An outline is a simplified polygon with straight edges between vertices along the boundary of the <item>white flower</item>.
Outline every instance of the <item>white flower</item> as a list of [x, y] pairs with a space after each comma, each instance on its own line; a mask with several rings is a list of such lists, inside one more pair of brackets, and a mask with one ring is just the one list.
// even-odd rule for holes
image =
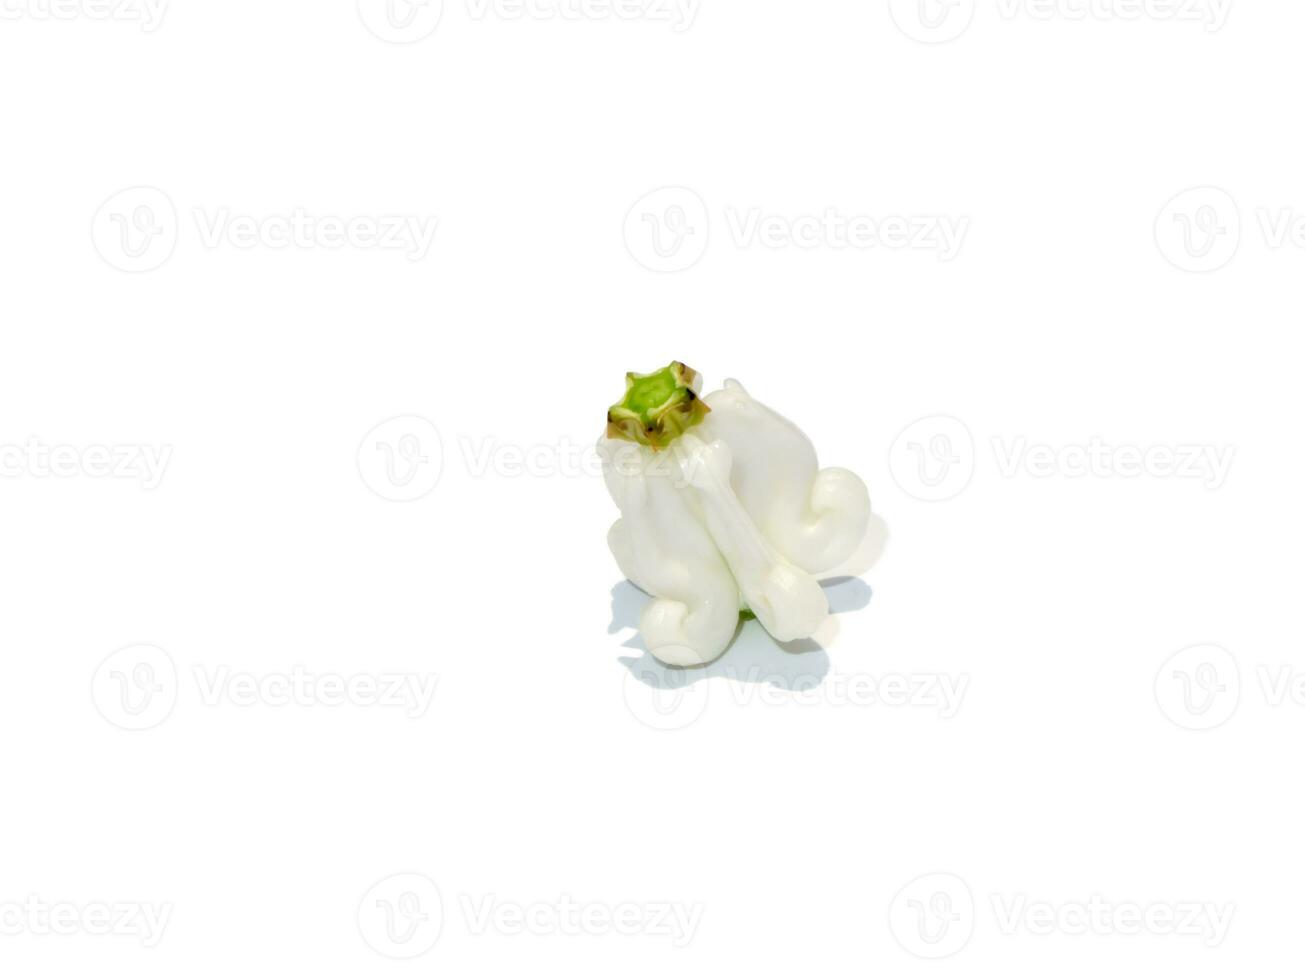
[[628, 375], [626, 398], [610, 411], [608, 430], [599, 443], [607, 486], [622, 515], [609, 532], [608, 543], [624, 576], [653, 597], [641, 616], [640, 631], [649, 650], [661, 661], [677, 667], [707, 664], [722, 654], [736, 632], [741, 610], [750, 611], [776, 640], [789, 641], [813, 636], [828, 615], [827, 599], [816, 578], [845, 562], [861, 545], [872, 516], [867, 488], [855, 474], [840, 468], [819, 469], [814, 446], [798, 427], [751, 397], [736, 380], [702, 399], [696, 394], [701, 377], [678, 361], [651, 375]]

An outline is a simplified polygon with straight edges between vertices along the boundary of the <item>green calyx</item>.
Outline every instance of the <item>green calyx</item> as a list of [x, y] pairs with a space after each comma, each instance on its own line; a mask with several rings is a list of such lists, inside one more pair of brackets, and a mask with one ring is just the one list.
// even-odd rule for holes
[[695, 388], [700, 384], [700, 375], [680, 361], [674, 361], [666, 367], [650, 374], [627, 373], [625, 397], [608, 411], [607, 437], [637, 442], [656, 451], [667, 447], [684, 431], [702, 421], [710, 409], [696, 394]]

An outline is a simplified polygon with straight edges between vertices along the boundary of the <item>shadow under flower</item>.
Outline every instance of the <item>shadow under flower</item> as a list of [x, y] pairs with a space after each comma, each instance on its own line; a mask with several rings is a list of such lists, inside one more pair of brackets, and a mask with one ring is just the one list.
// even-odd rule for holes
[[[830, 670], [830, 659], [824, 647], [813, 638], [782, 643], [772, 638], [756, 620], [741, 621], [730, 645], [722, 656], [708, 665], [692, 668], [669, 667], [655, 660], [636, 631], [622, 646], [639, 652], [639, 656], [621, 657], [620, 662], [641, 682], [653, 688], [673, 690], [687, 687], [701, 680], [717, 677], [752, 683], [767, 683], [785, 690], [807, 690], [819, 684]], [[626, 629], [637, 631], [640, 614], [650, 597], [626, 579], [613, 586], [611, 593], [612, 620], [607, 631], [614, 634]], [[821, 581], [828, 599], [831, 614], [854, 612], [866, 608], [872, 597], [872, 589], [860, 578], [845, 576]]]

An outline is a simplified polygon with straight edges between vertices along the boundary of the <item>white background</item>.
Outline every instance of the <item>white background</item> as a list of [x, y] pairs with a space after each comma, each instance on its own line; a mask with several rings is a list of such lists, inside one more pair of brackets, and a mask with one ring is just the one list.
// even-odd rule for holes
[[[5, 751], [0, 967], [10, 977], [440, 976], [938, 976], [1267, 975], [1296, 952], [1302, 905], [1298, 748], [1305, 708], [1277, 684], [1301, 669], [1300, 248], [1288, 224], [1305, 202], [1298, 97], [1304, 8], [1237, 0], [1217, 31], [1164, 5], [925, 4], [932, 31], [909, 4], [711, 0], [622, 19], [597, 1], [577, 18], [448, 0], [435, 27], [421, 8], [407, 36], [368, 1], [172, 3], [160, 23], [100, 18], [97, 4], [7, 0], [0, 30], [3, 107], [0, 590], [4, 621], [0, 719]], [[893, 534], [866, 607], [841, 615], [821, 687], [804, 697], [720, 677], [696, 681], [668, 704], [629, 677], [630, 628], [609, 632], [617, 573], [603, 540], [615, 512], [586, 455], [627, 370], [651, 370], [676, 356], [717, 384], [732, 375], [811, 433], [825, 462], [858, 470]], [[430, 248], [415, 258], [365, 239], [274, 242], [297, 208], [314, 219], [438, 218]], [[294, 668], [316, 679], [439, 678], [428, 709], [276, 696]], [[1234, 908], [1221, 940], [1129, 927], [1129, 903], [1143, 909]], [[959, 711], [845, 695], [892, 678], [966, 684]], [[602, 928], [623, 903], [697, 909], [691, 937]], [[85, 922], [96, 902], [168, 909], [160, 941]], [[895, 244], [893, 217], [921, 227], [943, 216], [968, 228], [955, 256]], [[130, 460], [167, 450], [162, 481], [99, 474], [97, 445]], [[850, 249], [800, 219], [830, 210], [885, 237]], [[1234, 454], [1222, 480], [1165, 463], [1167, 450]], [[577, 935], [543, 914], [567, 896], [600, 923]], [[386, 907], [426, 915], [406, 945], [377, 924]], [[31, 896], [76, 917], [54, 936], [26, 911]], [[414, 466], [416, 484], [386, 485], [382, 442]], [[1074, 909], [1097, 898], [1114, 910], [1103, 928], [1077, 929]], [[210, 226], [242, 215], [258, 220], [253, 246]], [[1045, 936], [1036, 916], [1003, 917], [1021, 902], [1060, 913]], [[225, 682], [237, 675], [262, 686], [248, 705]], [[512, 934], [511, 909], [534, 908], [536, 927]], [[1078, 466], [1095, 438], [1106, 463]]]

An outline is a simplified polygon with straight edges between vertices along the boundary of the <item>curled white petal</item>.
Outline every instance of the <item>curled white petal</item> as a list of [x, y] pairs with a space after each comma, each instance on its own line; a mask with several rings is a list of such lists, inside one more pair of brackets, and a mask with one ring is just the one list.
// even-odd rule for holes
[[730, 481], [732, 464], [730, 448], [722, 441], [706, 442], [690, 431], [681, 436], [674, 447], [686, 482], [697, 494], [707, 529], [727, 564], [742, 596], [767, 631], [782, 642], [811, 636], [828, 615], [828, 602], [816, 579], [779, 554], [758, 529], [736, 495]]
[[772, 545], [789, 560], [811, 574], [820, 575], [846, 561], [864, 540], [871, 512], [869, 496], [864, 483], [852, 472], [839, 468], [819, 469], [814, 445], [796, 425], [751, 397], [737, 381], [727, 380], [723, 389], [705, 396], [711, 412], [697, 429], [704, 440], [724, 442], [734, 455], [731, 483], [741, 503]]
[[623, 516], [609, 531], [609, 544], [624, 575], [654, 598], [641, 615], [640, 632], [646, 646], [656, 658], [673, 666], [695, 666], [711, 662], [723, 653], [738, 626], [739, 591], [722, 556], [682, 488], [678, 470], [668, 453], [657, 454], [630, 442], [604, 439], [600, 446], [607, 485]]

